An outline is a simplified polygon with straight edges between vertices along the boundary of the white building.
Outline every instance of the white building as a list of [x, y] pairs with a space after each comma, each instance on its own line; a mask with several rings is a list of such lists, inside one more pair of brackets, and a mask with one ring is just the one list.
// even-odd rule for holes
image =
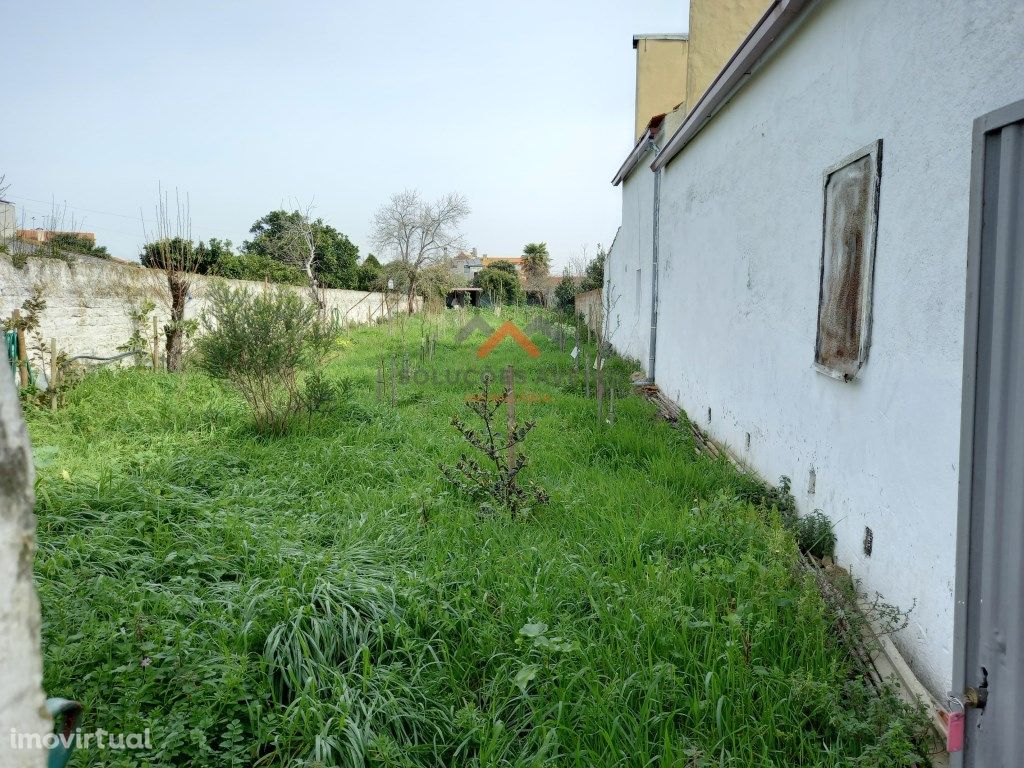
[[0, 240], [8, 240], [15, 236], [17, 228], [15, 207], [13, 203], [0, 199]]
[[[1021, 615], [1024, 491], [1000, 485], [996, 500], [1009, 515], [995, 523], [1010, 540], [995, 576], [977, 570], [999, 544], [999, 535], [968, 536], [979, 529], [978, 474], [1007, 463], [1024, 441], [1013, 425], [1024, 426], [1024, 392], [1003, 388], [1000, 410], [980, 390], [1024, 359], [1024, 293], [1012, 293], [1009, 280], [1024, 289], [1024, 153], [1024, 124], [1012, 109], [975, 126], [975, 119], [1024, 99], [1024, 2], [1011, 0], [777, 0], [766, 12], [699, 101], [653, 119], [616, 176], [623, 198], [621, 231], [606, 266], [606, 289], [613, 299], [612, 342], [622, 353], [640, 360], [659, 385], [692, 419], [771, 481], [788, 476], [801, 512], [820, 508], [835, 522], [838, 558], [867, 592], [910, 612], [909, 625], [895, 640], [921, 679], [943, 702], [951, 686], [978, 685], [987, 648], [1005, 663], [1004, 691], [1024, 692], [1024, 620]], [[975, 391], [964, 389], [966, 320], [969, 383], [977, 370], [978, 404], [1007, 415], [986, 463], [971, 452]], [[973, 612], [996, 579], [1005, 585], [997, 598], [1009, 624], [986, 636]], [[968, 270], [968, 242], [981, 255], [989, 243], [1018, 266], [995, 280], [983, 266]], [[1022, 321], [1005, 331], [1010, 356], [985, 358], [985, 338], [1012, 316]], [[982, 195], [1001, 195], [1001, 228], [985, 235], [979, 213]], [[961, 473], [962, 395], [967, 463]], [[1019, 732], [1020, 705], [1008, 704]], [[958, 534], [958, 491], [965, 491]]]

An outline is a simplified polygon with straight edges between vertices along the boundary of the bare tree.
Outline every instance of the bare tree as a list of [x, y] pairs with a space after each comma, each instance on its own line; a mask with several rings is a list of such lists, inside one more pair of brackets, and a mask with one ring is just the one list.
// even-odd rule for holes
[[459, 230], [461, 223], [471, 213], [468, 203], [463, 195], [451, 193], [433, 202], [424, 201], [417, 190], [407, 190], [393, 195], [375, 214], [372, 221], [371, 240], [379, 253], [387, 254], [403, 265], [409, 315], [414, 312], [414, 302], [423, 268], [437, 262], [462, 246], [462, 239]]
[[166, 364], [168, 372], [181, 371], [185, 337], [188, 324], [185, 314], [187, 303], [198, 263], [198, 255], [191, 238], [191, 223], [188, 197], [182, 202], [176, 189], [174, 214], [172, 219], [167, 193], [159, 187], [154, 223], [151, 231], [143, 222], [145, 242], [141, 258], [143, 265], [161, 273], [168, 290], [170, 320], [164, 327]]
[[267, 245], [268, 254], [277, 260], [297, 267], [305, 273], [308, 282], [307, 286], [311, 299], [321, 314], [325, 311], [325, 302], [313, 268], [318, 256], [316, 237], [312, 215], [314, 205], [311, 201], [302, 211], [296, 207], [295, 211], [284, 218], [280, 231], [272, 234]]

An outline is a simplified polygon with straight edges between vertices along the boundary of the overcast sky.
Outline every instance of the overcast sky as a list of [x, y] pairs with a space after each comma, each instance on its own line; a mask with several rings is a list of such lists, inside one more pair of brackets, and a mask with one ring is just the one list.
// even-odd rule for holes
[[517, 255], [527, 241], [546, 241], [559, 267], [584, 246], [608, 245], [620, 220], [619, 194], [608, 182], [632, 145], [634, 93], [633, 33], [687, 31], [687, 0], [521, 0], [515, 3], [446, 0], [430, 2], [191, 2], [40, 2], [4, 3], [1, 18], [8, 103], [0, 145], [0, 174], [7, 174], [8, 194], [29, 226], [43, 226], [55, 199], [79, 229], [93, 231], [115, 256], [135, 259], [143, 238], [139, 209], [151, 217], [159, 184], [189, 192], [195, 238], [226, 237], [240, 245], [254, 219], [290, 200], [315, 201], [317, 214], [351, 237], [365, 255], [371, 214], [392, 192], [414, 187], [430, 198], [452, 190], [466, 194], [473, 211], [464, 228], [468, 244], [492, 255]]

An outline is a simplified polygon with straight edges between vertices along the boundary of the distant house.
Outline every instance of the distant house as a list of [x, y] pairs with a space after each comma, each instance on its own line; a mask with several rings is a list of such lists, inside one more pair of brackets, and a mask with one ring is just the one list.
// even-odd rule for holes
[[473, 253], [462, 252], [452, 260], [451, 272], [456, 281], [463, 285], [467, 286], [471, 285], [475, 276], [484, 266], [483, 261]]
[[461, 252], [452, 261], [451, 272], [456, 279], [466, 285], [471, 285], [476, 274], [486, 267], [501, 263], [511, 264], [520, 275], [522, 274], [523, 256], [505, 257], [483, 255], [478, 257], [475, 249], [471, 252]]
[[29, 242], [45, 243], [59, 236], [69, 236], [87, 242], [91, 245], [95, 245], [96, 239], [95, 234], [91, 232], [75, 231], [65, 231], [47, 230], [40, 228], [34, 229], [18, 229], [16, 234], [19, 239]]

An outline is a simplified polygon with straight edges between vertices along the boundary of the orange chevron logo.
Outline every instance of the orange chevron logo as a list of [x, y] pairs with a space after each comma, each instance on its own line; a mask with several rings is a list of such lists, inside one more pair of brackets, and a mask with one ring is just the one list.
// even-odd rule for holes
[[530, 356], [534, 358], [539, 357], [540, 351], [534, 343], [511, 321], [506, 321], [477, 349], [477, 358], [484, 358], [500, 343], [509, 336]]

